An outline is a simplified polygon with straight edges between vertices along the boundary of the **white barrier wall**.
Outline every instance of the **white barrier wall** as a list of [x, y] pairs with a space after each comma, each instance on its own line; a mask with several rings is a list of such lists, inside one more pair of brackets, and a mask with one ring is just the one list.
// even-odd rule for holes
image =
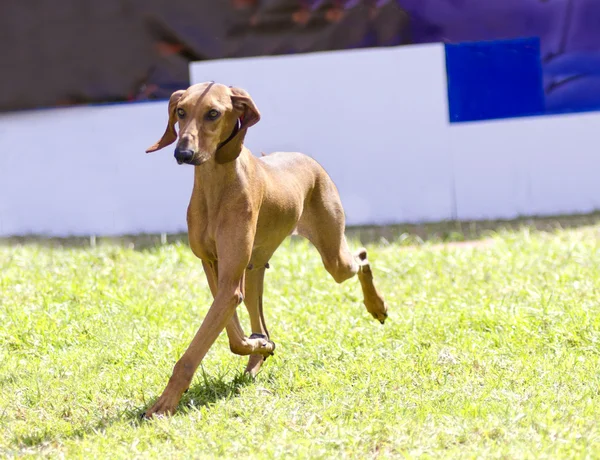
[[106, 235], [159, 232], [177, 232], [185, 229], [185, 212], [193, 175], [191, 168], [177, 168], [171, 153], [147, 155], [144, 150], [156, 141], [165, 130], [166, 104], [162, 102], [59, 109], [0, 115], [0, 236], [35, 234], [62, 236], [95, 234]]
[[[443, 45], [421, 45], [407, 47], [196, 63], [191, 66], [192, 82], [212, 80], [248, 89], [261, 111], [263, 120], [248, 132], [247, 143], [256, 155], [277, 150], [299, 150], [316, 158], [329, 172], [339, 188], [349, 224], [377, 224], [462, 219], [506, 218], [522, 215], [585, 212], [600, 208], [600, 195], [595, 177], [600, 165], [600, 114], [561, 116], [449, 125]], [[143, 151], [162, 135], [167, 118], [167, 102], [58, 109], [0, 115], [0, 236], [35, 234], [62, 236], [95, 234], [108, 235], [185, 231], [185, 210], [192, 186], [193, 167], [176, 165], [171, 147], [147, 156]]]
[[585, 213], [600, 209], [600, 183], [598, 179], [600, 164], [600, 113], [583, 114], [504, 120], [481, 123], [455, 124], [448, 127], [449, 139], [449, 153], [452, 157], [457, 203], [456, 218], [462, 220], [512, 218], [522, 215], [551, 215]]

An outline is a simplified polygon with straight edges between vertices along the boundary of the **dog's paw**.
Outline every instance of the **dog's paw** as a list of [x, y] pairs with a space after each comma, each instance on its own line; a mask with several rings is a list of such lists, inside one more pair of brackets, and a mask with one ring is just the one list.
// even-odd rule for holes
[[382, 313], [372, 313], [372, 316], [376, 319], [383, 325], [385, 324], [385, 322], [388, 317], [388, 313], [386, 312]]
[[373, 299], [365, 300], [364, 303], [366, 307], [368, 312], [377, 320], [383, 325], [388, 317], [388, 309], [386, 304], [384, 300], [378, 297]]
[[244, 372], [249, 375], [253, 378], [255, 378], [259, 372], [267, 357], [258, 354], [250, 355], [247, 366]]
[[266, 357], [274, 355], [274, 351], [276, 347], [275, 343], [269, 339], [266, 335], [258, 333], [252, 333], [249, 338], [250, 340], [254, 340], [258, 342], [258, 348], [255, 353], [258, 353], [266, 358]]
[[159, 418], [173, 415], [176, 411], [180, 398], [163, 393], [156, 403], [142, 415], [142, 418], [148, 420], [154, 418]]

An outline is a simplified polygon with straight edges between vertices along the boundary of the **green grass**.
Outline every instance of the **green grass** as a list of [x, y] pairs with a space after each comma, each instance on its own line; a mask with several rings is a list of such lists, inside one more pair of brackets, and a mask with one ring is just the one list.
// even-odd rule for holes
[[[231, 355], [224, 333], [208, 353], [175, 417], [140, 423], [139, 415], [161, 393], [174, 364], [191, 339], [210, 305], [210, 295], [200, 264], [184, 244], [171, 244], [141, 251], [110, 245], [87, 248], [44, 247], [33, 244], [0, 247], [0, 456], [35, 455], [98, 458], [109, 457], [348, 458], [429, 457], [579, 458], [600, 456], [600, 226], [547, 233], [524, 230], [495, 234], [490, 245], [442, 247], [429, 244], [407, 249], [398, 244], [368, 246], [377, 283], [390, 304], [390, 317], [384, 327], [370, 317], [363, 308], [357, 279], [337, 286], [322, 268], [317, 252], [305, 242], [288, 242], [274, 255], [266, 282], [266, 319], [277, 349], [254, 382], [241, 375], [247, 359]], [[249, 324], [243, 306], [242, 322]]]

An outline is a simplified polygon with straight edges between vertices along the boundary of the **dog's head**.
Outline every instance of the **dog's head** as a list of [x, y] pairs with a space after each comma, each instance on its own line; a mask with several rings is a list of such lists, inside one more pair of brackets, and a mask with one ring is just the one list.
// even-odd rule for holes
[[200, 165], [212, 159], [219, 163], [226, 163], [234, 160], [239, 156], [247, 128], [257, 123], [260, 118], [260, 114], [249, 94], [241, 89], [210, 82], [194, 85], [185, 90], [179, 90], [171, 95], [168, 106], [169, 118], [166, 130], [161, 139], [145, 152], [149, 153], [164, 148], [178, 139], [174, 124], [179, 123], [179, 139], [176, 146], [174, 156], [179, 164]]

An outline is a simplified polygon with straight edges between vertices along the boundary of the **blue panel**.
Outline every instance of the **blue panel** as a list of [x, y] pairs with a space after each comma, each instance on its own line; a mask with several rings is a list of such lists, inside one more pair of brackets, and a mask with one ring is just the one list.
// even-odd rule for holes
[[448, 82], [448, 97], [450, 122], [474, 121], [525, 116], [543, 114], [545, 109], [539, 38], [534, 38], [468, 43], [446, 45], [446, 63]]

